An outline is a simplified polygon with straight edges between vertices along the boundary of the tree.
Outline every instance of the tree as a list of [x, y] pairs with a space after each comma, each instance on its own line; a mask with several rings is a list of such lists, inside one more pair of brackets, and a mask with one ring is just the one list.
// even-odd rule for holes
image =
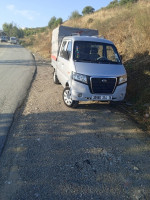
[[12, 36], [14, 36], [20, 38], [24, 36], [24, 34], [23, 30], [18, 28], [17, 26], [12, 23], [8, 24], [9, 23], [4, 23], [3, 26], [3, 30], [7, 35], [11, 37]]
[[70, 14], [72, 15], [68, 18], [71, 19], [77, 19], [81, 17], [81, 16], [78, 11], [74, 11]]
[[53, 27], [54, 29], [54, 25], [56, 22], [56, 18], [57, 17], [53, 16], [48, 23], [48, 27], [52, 29]]
[[57, 18], [54, 16], [50, 19], [50, 20], [48, 24], [48, 27], [52, 29], [63, 23], [63, 22], [62, 18], [55, 19]]
[[63, 22], [62, 18], [58, 18], [56, 21], [56, 26], [61, 25]]
[[4, 23], [3, 26], [3, 30], [9, 37], [11, 34], [11, 32], [13, 28], [13, 25], [12, 24]]
[[96, 10], [94, 8], [90, 6], [87, 6], [83, 9], [82, 14], [85, 15], [90, 14], [94, 12]]

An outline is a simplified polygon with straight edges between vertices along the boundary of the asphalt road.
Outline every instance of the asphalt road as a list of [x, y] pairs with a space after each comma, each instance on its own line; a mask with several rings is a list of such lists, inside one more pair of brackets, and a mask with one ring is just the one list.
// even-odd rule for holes
[[8, 131], [13, 120], [13, 117], [16, 110], [21, 104], [26, 95], [34, 74], [35, 70], [35, 65], [34, 60], [30, 52], [26, 50], [26, 49], [19, 45], [12, 45], [8, 43], [0, 43], [0, 154], [4, 144], [5, 140], [7, 136]]
[[80, 103], [78, 109], [71, 109], [66, 107], [62, 100], [62, 93], [63, 89], [61, 85], [55, 85], [53, 82], [53, 70], [47, 62], [36, 58], [37, 62], [37, 72], [28, 97], [25, 103], [17, 112], [12, 126], [9, 132], [7, 141], [0, 159], [0, 200], [150, 200], [150, 139], [135, 123], [122, 113], [112, 106], [98, 103]]

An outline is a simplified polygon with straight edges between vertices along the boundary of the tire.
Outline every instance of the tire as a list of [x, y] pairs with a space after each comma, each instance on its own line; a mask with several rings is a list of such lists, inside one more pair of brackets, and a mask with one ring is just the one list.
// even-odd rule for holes
[[69, 107], [76, 108], [79, 102], [77, 101], [72, 100], [70, 89], [71, 88], [67, 87], [63, 90], [63, 100], [66, 106]]
[[60, 84], [59, 80], [58, 80], [55, 70], [53, 73], [53, 80], [55, 84]]

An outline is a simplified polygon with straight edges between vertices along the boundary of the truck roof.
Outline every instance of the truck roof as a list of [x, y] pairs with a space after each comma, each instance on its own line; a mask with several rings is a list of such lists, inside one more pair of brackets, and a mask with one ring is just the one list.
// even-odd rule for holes
[[75, 35], [77, 36], [67, 36], [62, 39], [69, 39], [75, 41], [88, 41], [99, 42], [104, 43], [113, 44], [113, 42], [109, 40], [95, 36], [81, 36]]

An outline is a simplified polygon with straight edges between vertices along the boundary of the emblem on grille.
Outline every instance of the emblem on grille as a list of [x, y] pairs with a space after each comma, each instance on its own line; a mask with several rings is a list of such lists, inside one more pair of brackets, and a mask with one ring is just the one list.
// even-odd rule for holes
[[107, 83], [107, 79], [102, 79], [101, 82], [103, 83]]

